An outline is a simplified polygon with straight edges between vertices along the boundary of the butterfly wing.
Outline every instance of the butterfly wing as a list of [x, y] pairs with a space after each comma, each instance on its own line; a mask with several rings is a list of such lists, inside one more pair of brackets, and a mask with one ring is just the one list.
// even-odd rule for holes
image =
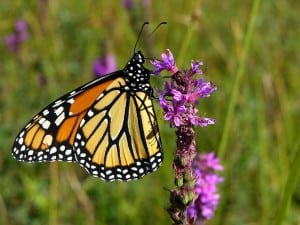
[[92, 175], [101, 177], [105, 180], [126, 180], [137, 179], [152, 171], [156, 170], [162, 162], [161, 144], [155, 114], [153, 107], [151, 98], [144, 92], [131, 92], [123, 91], [126, 87], [124, 79], [119, 78], [102, 93], [94, 104], [85, 115], [80, 123], [80, 127], [76, 135], [74, 145], [76, 158], [80, 164], [88, 170]]
[[31, 162], [54, 161], [76, 161], [90, 173], [107, 181], [136, 179], [158, 168], [162, 160], [161, 143], [152, 102], [150, 96], [144, 92], [131, 92], [126, 89], [125, 81], [122, 77], [124, 71], [118, 71], [91, 82], [63, 96], [48, 106], [34, 117], [17, 136], [13, 148], [13, 155], [17, 160]]
[[118, 72], [102, 77], [83, 86], [61, 97], [46, 107], [31, 120], [21, 131], [17, 137], [13, 146], [13, 155], [17, 160], [29, 162], [56, 161], [56, 160], [67, 161], [75, 161], [74, 154], [73, 145], [75, 137], [80, 122], [86, 112], [109, 84], [113, 82], [118, 73]]

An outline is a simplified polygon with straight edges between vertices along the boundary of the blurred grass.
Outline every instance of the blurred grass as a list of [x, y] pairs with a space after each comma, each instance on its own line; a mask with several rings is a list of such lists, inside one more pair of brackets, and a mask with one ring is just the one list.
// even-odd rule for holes
[[[203, 1], [171, 1], [159, 1], [153, 0], [148, 7], [138, 3], [135, 9], [128, 10], [118, 1], [50, 1], [44, 12], [39, 4], [44, 1], [12, 1], [3, 0], [0, 9], [0, 39], [12, 31], [16, 19], [23, 18], [29, 23], [30, 39], [23, 45], [19, 56], [10, 53], [4, 44], [0, 43], [0, 92], [0, 124], [0, 220], [1, 224], [171, 224], [164, 209], [168, 204], [168, 193], [163, 188], [173, 186], [171, 165], [174, 148], [174, 132], [163, 121], [161, 112], [156, 106], [166, 160], [158, 171], [139, 180], [126, 183], [106, 183], [90, 176], [79, 166], [67, 163], [54, 163], [28, 164], [16, 162], [11, 156], [11, 147], [17, 133], [34, 114], [57, 97], [92, 79], [92, 63], [106, 48], [117, 57], [119, 68], [123, 67], [133, 50], [139, 28], [146, 19], [154, 25], [167, 20], [168, 25], [159, 29], [150, 39], [144, 36], [137, 47], [142, 49], [147, 57], [158, 57], [163, 50], [170, 47], [180, 67], [188, 67], [191, 59], [200, 59], [205, 62], [206, 78], [218, 85], [218, 91], [210, 98], [203, 101], [199, 107], [201, 114], [218, 119], [215, 126], [197, 130], [198, 151], [217, 150], [222, 136], [228, 135], [228, 141], [221, 153], [225, 179], [221, 187], [221, 204], [215, 217], [208, 224], [238, 225], [243, 224], [274, 224], [295, 225], [300, 223], [299, 146], [299, 113], [300, 109], [299, 74], [300, 3], [281, 0], [275, 2], [263, 1], [255, 18], [254, 30], [240, 83], [237, 101], [233, 109], [233, 117], [229, 122], [228, 132], [224, 133], [227, 112], [243, 50], [246, 32], [250, 22], [253, 1], [242, 2], [234, 0], [223, 2]], [[42, 73], [47, 82], [44, 87], [39, 84], [38, 77]], [[153, 78], [153, 86], [161, 86], [162, 78]]]

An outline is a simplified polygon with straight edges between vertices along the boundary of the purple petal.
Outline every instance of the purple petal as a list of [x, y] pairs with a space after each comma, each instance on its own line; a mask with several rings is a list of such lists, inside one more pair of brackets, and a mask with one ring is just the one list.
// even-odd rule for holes
[[198, 119], [198, 123], [201, 127], [205, 127], [209, 125], [217, 123], [216, 122], [216, 120], [211, 118], [205, 118], [203, 117]]
[[162, 107], [165, 112], [168, 112], [169, 110], [169, 106], [170, 108], [168, 101], [163, 97], [165, 96], [159, 96], [159, 103], [161, 107]]
[[191, 65], [190, 74], [197, 74], [195, 73], [199, 74], [203, 74], [202, 70], [198, 68], [203, 65], [203, 62], [199, 61], [192, 61]]
[[173, 102], [174, 102], [178, 103], [182, 105], [184, 104], [186, 100], [185, 95], [183, 95], [180, 91], [173, 89], [169, 92], [171, 92], [173, 98]]
[[162, 60], [156, 60], [150, 61], [154, 66], [155, 68], [153, 72], [151, 73], [156, 74], [157, 74], [161, 72], [163, 70], [171, 71], [172, 73], [176, 73], [178, 70], [177, 66], [176, 66], [172, 52], [168, 49], [167, 50], [169, 54], [162, 53], [161, 58], [162, 56]]
[[212, 82], [205, 82], [204, 79], [200, 79], [200, 80], [194, 82], [196, 82], [198, 87], [198, 92], [197, 90], [198, 95], [202, 98], [209, 97], [212, 92], [216, 91], [217, 88], [210, 83]]

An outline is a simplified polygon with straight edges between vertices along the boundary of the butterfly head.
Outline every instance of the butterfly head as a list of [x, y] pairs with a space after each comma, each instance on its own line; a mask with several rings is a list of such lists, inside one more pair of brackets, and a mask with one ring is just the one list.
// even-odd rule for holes
[[145, 59], [141, 51], [136, 51], [133, 56], [128, 62], [123, 71], [125, 75], [125, 79], [130, 88], [131, 91], [142, 91], [147, 93], [152, 94], [152, 89], [149, 82], [151, 71], [143, 66]]

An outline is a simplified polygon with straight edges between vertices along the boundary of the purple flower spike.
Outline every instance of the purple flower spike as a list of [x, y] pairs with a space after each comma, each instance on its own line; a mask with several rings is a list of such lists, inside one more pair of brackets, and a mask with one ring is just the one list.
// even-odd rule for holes
[[216, 208], [218, 204], [220, 196], [217, 192], [217, 185], [224, 180], [214, 172], [223, 170], [223, 166], [220, 165], [219, 158], [217, 158], [213, 152], [206, 154], [197, 154], [193, 161], [193, 171], [197, 178], [195, 188], [196, 193], [198, 197], [196, 199], [187, 209], [187, 215], [189, 220], [201, 222], [203, 223], [206, 220], [210, 219], [213, 215]]
[[102, 58], [97, 58], [99, 59], [95, 60], [93, 67], [93, 70], [96, 77], [99, 77], [112, 72], [116, 70], [116, 61], [114, 56], [110, 54], [108, 54], [108, 55]]
[[221, 182], [222, 178], [218, 177], [214, 172], [223, 168], [214, 154], [199, 155], [193, 160], [196, 154], [195, 126], [205, 127], [216, 122], [214, 119], [197, 116], [198, 110], [196, 106], [200, 100], [210, 96], [216, 89], [210, 82], [206, 82], [201, 76], [203, 72], [200, 67], [204, 64], [200, 61], [193, 61], [189, 70], [178, 70], [173, 55], [167, 48], [168, 54], [162, 54], [162, 61], [156, 60], [151, 62], [155, 67], [154, 74], [161, 72], [163, 70], [171, 71], [171, 82], [165, 82], [163, 90], [158, 91], [159, 97], [159, 103], [164, 111], [164, 119], [169, 122], [170, 126], [176, 128], [176, 134], [177, 138], [176, 142], [177, 146], [173, 163], [173, 167], [175, 175], [175, 181], [176, 189], [170, 190], [170, 199], [171, 205], [167, 210], [175, 224], [204, 224], [204, 221], [212, 217], [215, 209], [218, 203], [219, 197], [217, 193], [216, 184]]
[[4, 39], [5, 44], [10, 51], [14, 53], [18, 53], [21, 47], [21, 44], [28, 39], [27, 23], [22, 19], [19, 19], [15, 24], [15, 29], [13, 33], [7, 35]]
[[157, 74], [164, 70], [170, 71], [175, 74], [178, 70], [177, 66], [176, 66], [172, 52], [168, 49], [167, 48], [168, 54], [168, 55], [164, 53], [160, 56], [162, 56], [162, 60], [155, 60], [150, 62], [155, 66], [155, 70], [151, 73], [156, 74]]

